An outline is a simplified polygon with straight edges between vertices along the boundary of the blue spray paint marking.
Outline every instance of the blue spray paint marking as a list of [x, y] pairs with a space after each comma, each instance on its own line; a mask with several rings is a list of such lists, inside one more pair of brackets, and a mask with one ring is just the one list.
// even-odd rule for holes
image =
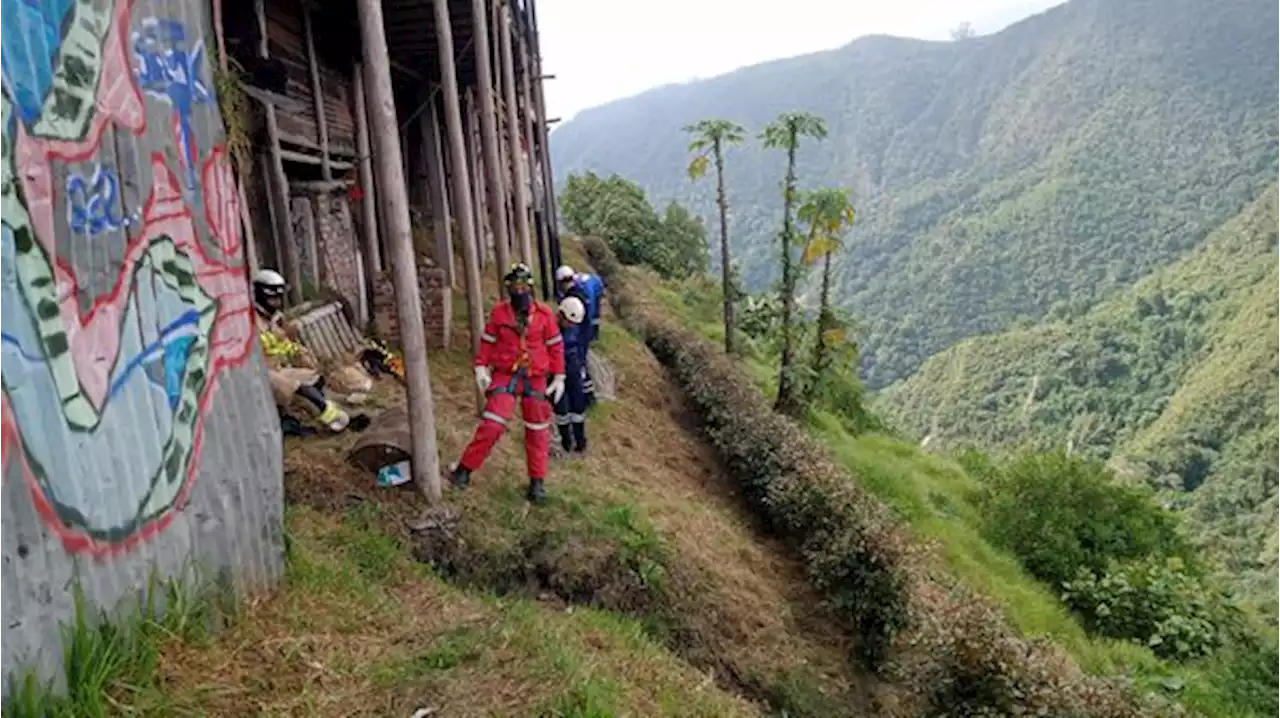
[[131, 374], [152, 361], [163, 358], [165, 379], [165, 387], [171, 408], [176, 407], [182, 377], [185, 370], [186, 359], [197, 332], [200, 313], [191, 308], [162, 328], [160, 337], [131, 359], [110, 387], [108, 396], [115, 396], [128, 381]]
[[34, 354], [25, 349], [18, 338], [7, 332], [0, 332], [0, 343], [7, 344], [15, 348], [24, 360], [30, 363], [44, 363], [44, 358], [38, 354]]
[[92, 177], [87, 180], [80, 174], [69, 174], [66, 183], [66, 192], [68, 208], [68, 221], [73, 232], [95, 236], [104, 232], [119, 230], [122, 224], [129, 224], [128, 220], [116, 216], [115, 209], [118, 199], [118, 179], [113, 169], [100, 165], [94, 171]]
[[186, 371], [186, 364], [192, 346], [196, 340], [195, 336], [188, 335], [178, 337], [164, 346], [163, 364], [166, 392], [170, 410], [176, 410], [181, 398], [181, 383]]
[[25, 124], [30, 125], [39, 119], [45, 97], [51, 85], [54, 71], [54, 60], [61, 42], [61, 28], [76, 0], [0, 0], [0, 11], [5, 19], [0, 29], [0, 62], [2, 66], [4, 86], [14, 103], [20, 117]]
[[171, 19], [147, 18], [140, 22], [140, 29], [132, 33], [133, 49], [138, 61], [135, 74], [141, 88], [151, 94], [168, 100], [174, 111], [181, 157], [186, 170], [188, 187], [193, 190], [196, 185], [196, 165], [200, 154], [192, 121], [192, 112], [197, 104], [206, 104], [213, 101], [212, 93], [201, 77], [204, 58], [203, 42], [196, 42], [192, 48], [187, 48], [186, 28], [179, 22]]

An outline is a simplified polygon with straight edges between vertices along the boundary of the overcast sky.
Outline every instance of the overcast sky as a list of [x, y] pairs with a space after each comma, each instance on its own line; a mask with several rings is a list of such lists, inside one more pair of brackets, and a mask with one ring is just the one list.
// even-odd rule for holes
[[661, 85], [716, 76], [748, 65], [838, 47], [866, 34], [887, 34], [928, 39], [948, 39], [950, 30], [967, 20], [980, 33], [992, 32], [1063, 0], [628, 0], [537, 0], [537, 10], [545, 72], [558, 76], [547, 82], [547, 116], [569, 120], [576, 112]]

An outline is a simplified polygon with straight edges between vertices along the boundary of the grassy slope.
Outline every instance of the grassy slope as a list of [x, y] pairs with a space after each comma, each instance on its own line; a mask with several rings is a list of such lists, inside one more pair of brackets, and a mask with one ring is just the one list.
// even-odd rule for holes
[[[978, 485], [957, 463], [943, 456], [925, 453], [912, 443], [884, 435], [849, 436], [831, 417], [818, 416], [811, 429], [855, 476], [861, 477], [865, 488], [894, 508], [910, 525], [918, 537], [933, 543], [941, 563], [954, 575], [999, 603], [1012, 623], [1027, 635], [1045, 636], [1069, 651], [1086, 670], [1098, 674], [1126, 674], [1150, 690], [1161, 691], [1165, 685], [1182, 685], [1176, 696], [1185, 706], [1209, 716], [1255, 716], [1232, 694], [1229, 684], [1232, 668], [1215, 662], [1181, 667], [1158, 660], [1142, 646], [1090, 637], [1049, 588], [1027, 575], [1012, 556], [990, 545], [981, 536], [981, 522], [974, 500]], [[670, 310], [709, 337], [722, 337], [716, 297], [704, 292], [688, 291], [678, 286], [657, 284], [654, 293]], [[756, 358], [743, 359], [749, 373], [756, 378], [762, 391], [771, 392], [776, 381], [776, 372]]]
[[[548, 506], [534, 510], [523, 499], [523, 447], [519, 437], [507, 437], [467, 492], [446, 497], [461, 513], [459, 549], [450, 553], [448, 570], [422, 564], [424, 544], [406, 529], [404, 520], [418, 515], [423, 501], [411, 487], [381, 489], [343, 459], [355, 436], [290, 439], [286, 442], [287, 521], [291, 547], [287, 581], [274, 597], [245, 607], [230, 628], [207, 640], [159, 640], [160, 670], [129, 671], [109, 678], [116, 706], [102, 714], [179, 715], [407, 715], [417, 706], [438, 705], [452, 716], [749, 716], [785, 709], [793, 716], [860, 715], [874, 703], [875, 684], [849, 666], [846, 632], [830, 621], [796, 561], [756, 531], [739, 507], [732, 485], [709, 450], [690, 433], [680, 398], [644, 347], [619, 329], [606, 325], [600, 347], [618, 374], [619, 401], [592, 410], [590, 456], [553, 465]], [[442, 460], [452, 461], [473, 430], [472, 384], [462, 331], [453, 350], [431, 356]], [[634, 569], [612, 583], [597, 580], [618, 556], [640, 557]], [[395, 389], [380, 385], [374, 405], [397, 403]], [[551, 576], [521, 575], [531, 560]], [[565, 596], [586, 586], [595, 592], [575, 602]], [[581, 607], [591, 601], [616, 611]], [[96, 714], [76, 705], [75, 715]]]
[[898, 426], [918, 436], [931, 435], [931, 446], [971, 442], [990, 447], [1074, 445], [1076, 449], [1110, 459], [1125, 473], [1155, 481], [1172, 490], [1194, 490], [1184, 499], [1212, 545], [1257, 589], [1274, 597], [1275, 558], [1261, 555], [1275, 528], [1276, 356], [1280, 349], [1276, 312], [1276, 189], [1272, 187], [1189, 256], [1141, 281], [1130, 290], [1078, 317], [966, 341], [928, 360], [917, 374], [881, 393], [876, 408]]

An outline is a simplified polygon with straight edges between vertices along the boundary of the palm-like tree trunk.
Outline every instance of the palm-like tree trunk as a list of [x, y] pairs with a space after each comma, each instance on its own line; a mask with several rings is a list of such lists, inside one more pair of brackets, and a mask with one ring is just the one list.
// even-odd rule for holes
[[714, 145], [714, 157], [717, 175], [717, 199], [720, 223], [720, 247], [722, 266], [723, 309], [726, 353], [732, 355], [735, 351], [735, 345], [734, 288], [732, 283], [727, 220], [727, 198], [725, 190], [722, 148], [722, 143], [718, 138]]
[[831, 324], [829, 298], [831, 276], [832, 252], [825, 254], [820, 295], [820, 307], [814, 348], [812, 380], [806, 389], [806, 399], [810, 404], [816, 396], [818, 387], [827, 369], [827, 361], [828, 347], [826, 339], [826, 332]]
[[801, 407], [796, 399], [792, 365], [794, 360], [792, 324], [793, 320], [794, 278], [791, 242], [793, 227], [792, 217], [795, 185], [795, 162], [797, 138], [793, 132], [788, 147], [788, 161], [784, 192], [784, 214], [782, 235], [780, 239], [781, 249], [782, 287], [782, 345], [778, 393], [775, 404], [775, 411], [791, 416], [798, 416]]

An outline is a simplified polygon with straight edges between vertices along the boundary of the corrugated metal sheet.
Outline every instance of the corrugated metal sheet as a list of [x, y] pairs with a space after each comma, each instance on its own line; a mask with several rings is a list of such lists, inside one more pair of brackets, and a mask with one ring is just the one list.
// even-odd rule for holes
[[3, 109], [2, 353], [4, 478], [2, 488], [4, 673], [33, 666], [48, 678], [61, 672], [60, 624], [73, 618], [72, 585], [78, 582], [92, 605], [109, 608], [137, 595], [151, 577], [179, 576], [196, 565], [207, 575], [227, 572], [244, 592], [274, 584], [283, 574], [281, 435], [251, 323], [234, 178], [225, 150], [211, 72], [217, 58], [207, 3], [196, 0], [105, 0], [94, 3], [19, 3], [5, 7]]

